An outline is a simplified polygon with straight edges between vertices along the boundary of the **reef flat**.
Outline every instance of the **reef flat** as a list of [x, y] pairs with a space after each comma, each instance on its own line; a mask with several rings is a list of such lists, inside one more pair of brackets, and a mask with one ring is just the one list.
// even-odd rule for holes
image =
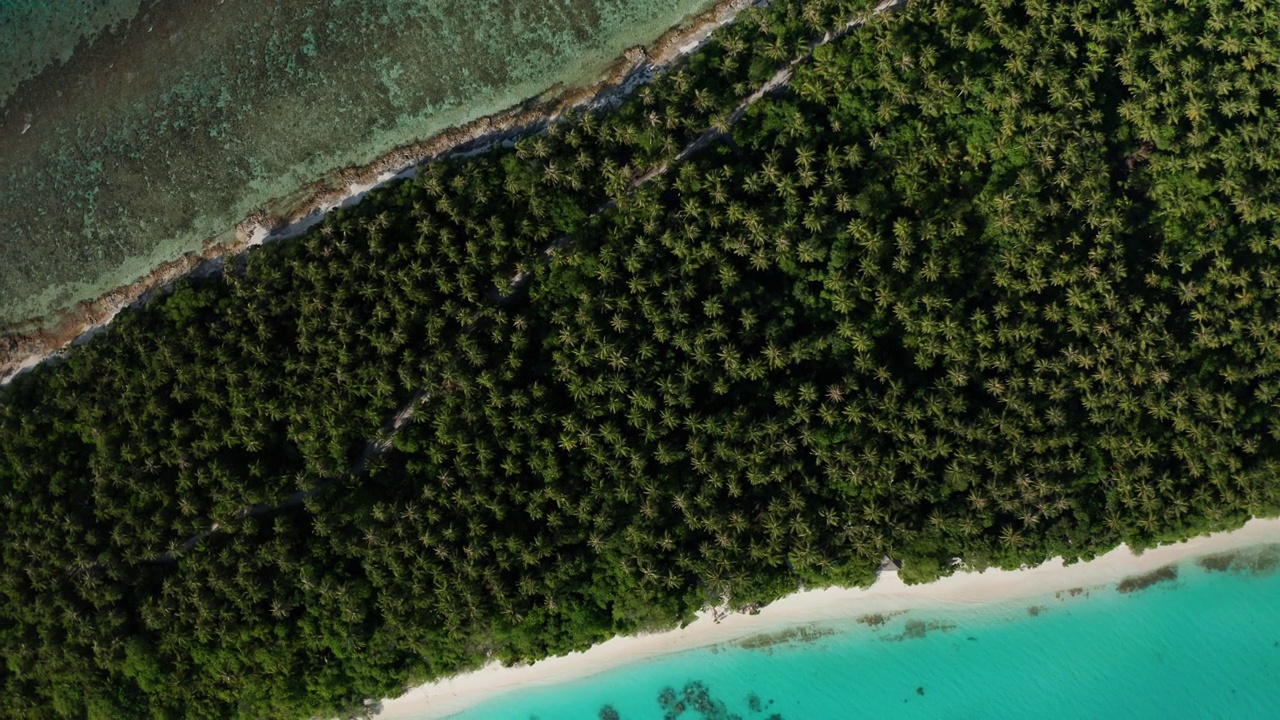
[[665, 31], [713, 5], [706, 0], [579, 1], [562, 4], [407, 0], [371, 7], [341, 0], [305, 4], [228, 1], [188, 3], [124, 3], [69, 18], [15, 5], [4, 18], [6, 77], [26, 80], [5, 97], [0, 119], [0, 209], [10, 240], [0, 245], [0, 335], [10, 340], [64, 324], [49, 340], [65, 343], [67, 329], [92, 325], [124, 298], [113, 294], [171, 264], [162, 275], [182, 274], [197, 259], [244, 240], [243, 221], [270, 225], [320, 196], [340, 191], [364, 168], [394, 151], [529, 101], [555, 97], [606, 78], [628, 48], [655, 42]]

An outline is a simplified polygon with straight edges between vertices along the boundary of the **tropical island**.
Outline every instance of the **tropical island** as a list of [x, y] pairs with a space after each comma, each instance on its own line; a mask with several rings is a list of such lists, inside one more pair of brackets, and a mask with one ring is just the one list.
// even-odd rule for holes
[[1280, 91], [1280, 16], [1261, 3], [1210, 4], [781, 0], [745, 11], [675, 66], [613, 107], [579, 111], [514, 144], [426, 166], [326, 218], [301, 237], [265, 244], [122, 315], [93, 340], [16, 378], [0, 393], [0, 594], [0, 715], [19, 717], [306, 717], [362, 714], [369, 702], [497, 660], [511, 664], [581, 650], [615, 636], [676, 626], [707, 606], [758, 607], [805, 587], [866, 586], [887, 554], [910, 585], [952, 574], [954, 557], [977, 569], [1088, 559], [1121, 545], [1146, 548], [1280, 514], [1280, 362], [1277, 95]]

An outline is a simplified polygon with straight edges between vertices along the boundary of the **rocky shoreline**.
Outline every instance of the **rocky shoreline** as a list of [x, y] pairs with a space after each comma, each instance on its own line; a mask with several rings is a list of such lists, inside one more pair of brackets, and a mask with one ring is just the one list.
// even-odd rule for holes
[[733, 21], [739, 12], [755, 3], [750, 0], [722, 0], [709, 10], [660, 36], [651, 46], [633, 46], [607, 70], [604, 79], [586, 87], [566, 89], [552, 87], [540, 96], [507, 110], [447, 130], [428, 139], [394, 149], [368, 165], [347, 168], [298, 189], [304, 199], [282, 208], [267, 208], [236, 223], [232, 240], [206, 239], [201, 249], [160, 265], [144, 277], [90, 301], [84, 301], [52, 315], [0, 327], [0, 385], [6, 384], [24, 371], [95, 335], [122, 310], [142, 303], [184, 277], [217, 270], [225, 258], [234, 257], [263, 242], [297, 236], [319, 222], [329, 211], [354, 204], [367, 192], [393, 180], [413, 176], [418, 168], [429, 162], [478, 153], [540, 131], [570, 110], [613, 104], [702, 44], [716, 28]]

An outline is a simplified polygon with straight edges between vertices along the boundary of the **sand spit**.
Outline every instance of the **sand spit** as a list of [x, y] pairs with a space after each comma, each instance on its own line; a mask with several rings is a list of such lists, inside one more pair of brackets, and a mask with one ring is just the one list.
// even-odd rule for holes
[[477, 671], [411, 689], [400, 697], [383, 701], [377, 718], [425, 720], [446, 717], [512, 690], [544, 686], [584, 678], [643, 659], [658, 657], [686, 650], [777, 633], [818, 622], [883, 620], [907, 611], [955, 609], [1032, 600], [1057, 593], [1073, 597], [1090, 588], [1143, 579], [1177, 562], [1280, 541], [1280, 519], [1254, 519], [1238, 530], [1197, 537], [1187, 541], [1151, 549], [1137, 556], [1123, 545], [1091, 561], [1065, 566], [1059, 557], [1038, 566], [1015, 571], [960, 572], [929, 584], [908, 586], [893, 572], [883, 572], [869, 589], [830, 588], [798, 592], [766, 606], [756, 614], [727, 614], [721, 609], [703, 610], [696, 621], [681, 629], [647, 635], [615, 638], [588, 650], [527, 665], [504, 667], [495, 663]]
[[168, 290], [176, 280], [195, 273], [210, 273], [220, 270], [223, 258], [238, 255], [263, 242], [297, 236], [321, 221], [327, 212], [357, 203], [369, 191], [395, 179], [413, 177], [420, 166], [433, 160], [472, 155], [538, 132], [570, 110], [611, 105], [704, 43], [715, 29], [733, 21], [740, 11], [757, 3], [752, 0], [723, 0], [714, 7], [664, 34], [649, 47], [635, 46], [609, 68], [603, 80], [586, 87], [566, 89], [554, 86], [541, 96], [496, 115], [481, 118], [419, 142], [399, 147], [368, 165], [347, 168], [298, 190], [303, 199], [290, 207], [259, 212], [237, 223], [231, 240], [207, 239], [201, 249], [164, 264], [139, 280], [51, 316], [0, 327], [0, 386], [107, 325], [121, 310], [147, 301], [152, 295]]

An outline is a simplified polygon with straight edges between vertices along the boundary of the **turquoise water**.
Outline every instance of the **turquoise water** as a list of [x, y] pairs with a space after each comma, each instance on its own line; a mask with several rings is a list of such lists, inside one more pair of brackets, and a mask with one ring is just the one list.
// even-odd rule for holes
[[[570, 684], [509, 694], [454, 717], [472, 719], [601, 719], [603, 706], [610, 706], [621, 720], [660, 718], [881, 718], [1280, 718], [1280, 546], [1269, 546], [1236, 558], [1230, 569], [1210, 571], [1194, 561], [1178, 566], [1177, 577], [1122, 594], [1113, 587], [1050, 596], [1031, 602], [941, 613], [914, 611], [888, 620], [879, 629], [863, 624], [809, 627], [804, 639], [773, 644], [757, 639], [755, 649], [724, 645], [640, 663]], [[707, 700], [701, 713], [688, 703], [681, 714], [666, 714], [659, 702], [660, 692], [670, 687], [680, 699], [689, 683], [701, 683]]]

